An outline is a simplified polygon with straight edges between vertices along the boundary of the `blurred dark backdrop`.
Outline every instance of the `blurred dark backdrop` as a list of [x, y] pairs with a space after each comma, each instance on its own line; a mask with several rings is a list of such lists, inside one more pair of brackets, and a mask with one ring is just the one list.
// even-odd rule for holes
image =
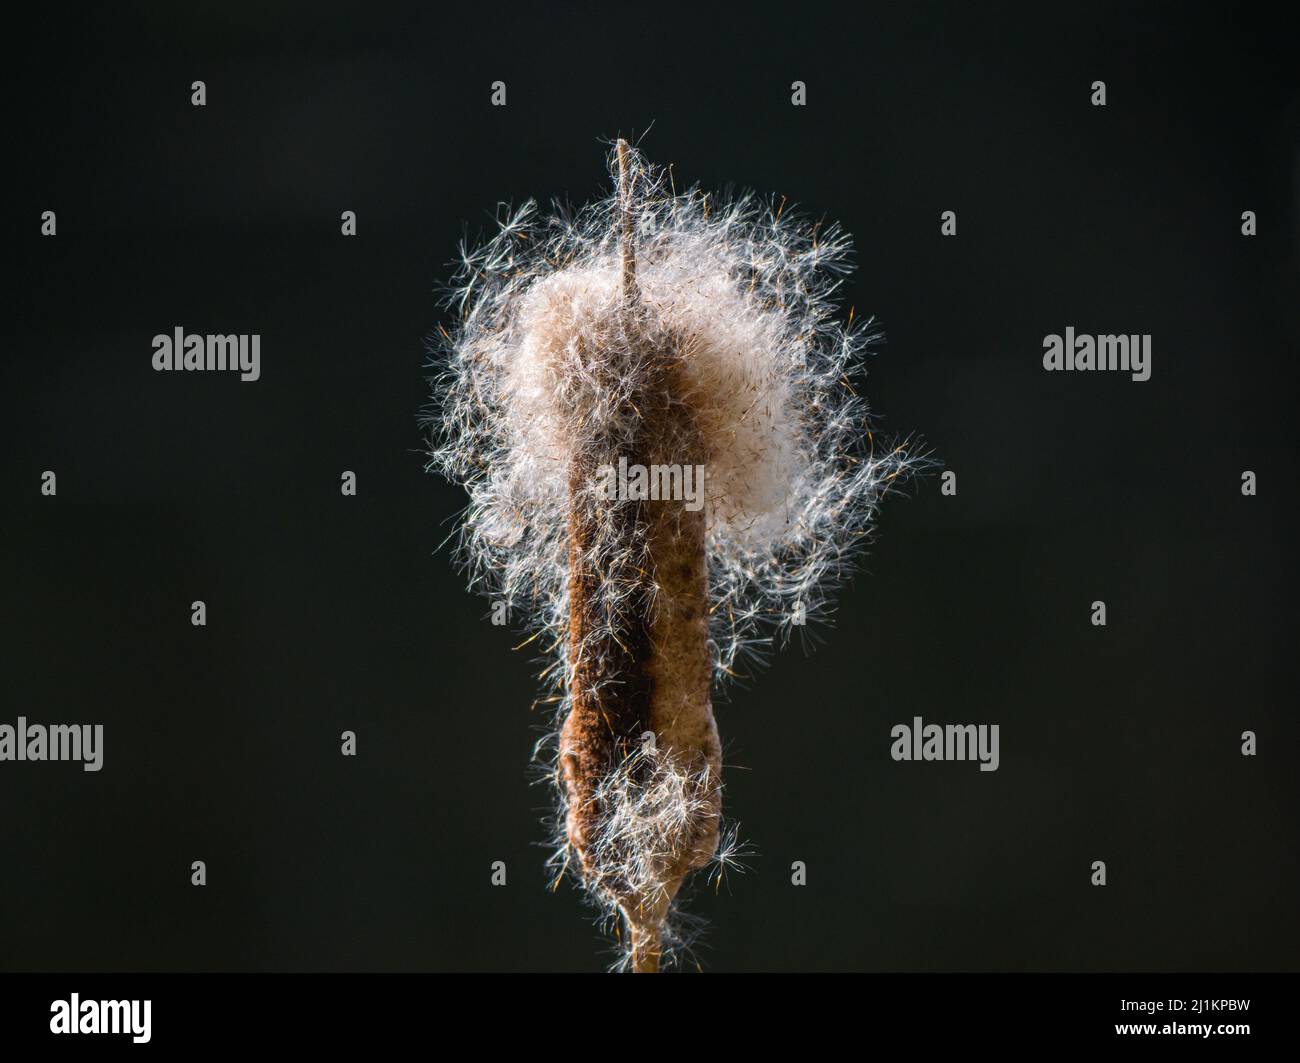
[[[605, 140], [631, 134], [682, 183], [752, 186], [844, 223], [861, 259], [843, 298], [886, 330], [865, 388], [886, 432], [919, 432], [960, 482], [952, 499], [931, 479], [885, 507], [878, 540], [815, 653], [793, 646], [716, 708], [728, 762], [726, 808], [754, 847], [749, 872], [697, 892], [691, 909], [713, 923], [700, 960], [709, 969], [1272, 969], [1298, 966], [1294, 613], [1298, 120], [1293, 44], [1260, 8], [1077, 3], [1057, 11], [959, 4], [717, 10], [427, 4], [388, 16], [374, 6], [189, 5], [189, 13], [118, 4], [93, 16], [58, 10], [10, 36], [21, 62], [7, 96], [12, 260], [19, 266], [5, 329], [0, 721], [104, 723], [105, 768], [0, 763], [0, 966], [11, 969], [598, 969], [609, 957], [572, 887], [545, 890], [545, 791], [528, 783], [535, 666], [440, 551], [464, 496], [423, 471], [424, 339], [442, 319], [436, 295], [462, 233], [485, 231], [497, 200], [601, 195]], [[262, 334], [262, 380], [152, 372], [150, 337], [173, 328]], [[1153, 378], [1042, 372], [1041, 337], [1065, 328], [1153, 334]], [[912, 719], [1000, 724], [1002, 768], [891, 762], [889, 727]], [[358, 731], [360, 756], [339, 756], [340, 730]], [[940, 238], [939, 214], [957, 211], [959, 237]], [[342, 470], [358, 472], [359, 497], [339, 496]], [[58, 498], [39, 496], [42, 470], [58, 472]], [[37, 235], [45, 209], [58, 211], [57, 238]], [[1244, 209], [1258, 212], [1259, 236], [1238, 235]], [[202, 598], [209, 626], [191, 628], [188, 603]], [[1092, 600], [1108, 602], [1108, 627], [1089, 625]], [[1259, 497], [1240, 496], [1243, 469], [1258, 473]], [[1244, 729], [1259, 733], [1259, 756], [1239, 755]], [[344, 209], [358, 213], [357, 238], [339, 236]], [[508, 886], [489, 885], [492, 861], [508, 862]], [[189, 886], [195, 859], [207, 861], [209, 886]], [[790, 106], [791, 81], [807, 82], [808, 106]], [[807, 862], [808, 886], [790, 886], [791, 861]], [[207, 82], [207, 107], [189, 105], [192, 80]], [[1088, 104], [1095, 79], [1107, 81], [1108, 107]], [[494, 80], [508, 83], [508, 106], [488, 105]], [[1089, 886], [1096, 859], [1108, 862], [1109, 886]]]

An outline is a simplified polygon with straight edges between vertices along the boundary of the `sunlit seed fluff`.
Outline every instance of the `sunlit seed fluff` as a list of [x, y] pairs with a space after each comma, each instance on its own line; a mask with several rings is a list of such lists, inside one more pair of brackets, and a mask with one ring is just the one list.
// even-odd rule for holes
[[[712, 665], [716, 679], [792, 623], [816, 621], [871, 525], [879, 499], [919, 460], [907, 445], [876, 446], [864, 402], [849, 384], [872, 334], [866, 323], [843, 322], [832, 297], [849, 264], [850, 245], [844, 233], [745, 195], [728, 203], [695, 189], [674, 194], [662, 174], [634, 155], [638, 335], [675, 354], [676, 399], [688, 408], [705, 469], [705, 517]], [[620, 348], [620, 263], [616, 220], [628, 204], [613, 196], [574, 213], [560, 208], [544, 219], [533, 202], [504, 215], [493, 239], [464, 255], [452, 301], [461, 315], [437, 362], [432, 467], [466, 486], [470, 500], [462, 528], [461, 556], [484, 591], [528, 616], [556, 660], [546, 673], [559, 691], [560, 719], [568, 706], [566, 647], [570, 469], [574, 455], [611, 459], [628, 432], [628, 397], [639, 393], [647, 368], [635, 359], [592, 359], [591, 352]], [[653, 891], [655, 846], [686, 820], [700, 782], [662, 767], [648, 784], [615, 773], [605, 784], [610, 803], [608, 862]], [[602, 590], [604, 612], [617, 616], [627, 588], [615, 580]]]

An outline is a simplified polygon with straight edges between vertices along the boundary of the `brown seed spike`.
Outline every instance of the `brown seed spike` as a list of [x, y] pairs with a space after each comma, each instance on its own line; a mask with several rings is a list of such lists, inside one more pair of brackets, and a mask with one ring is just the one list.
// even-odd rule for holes
[[[688, 409], [681, 401], [682, 385], [677, 369], [685, 340], [645, 334], [635, 275], [635, 174], [629, 172], [626, 142], [617, 144], [619, 250], [623, 304], [617, 342], [587, 354], [594, 364], [629, 358], [645, 368], [618, 413], [635, 424], [630, 446], [599, 439], [570, 457], [568, 658], [571, 710], [560, 733], [559, 767], [568, 802], [567, 843], [578, 855], [584, 878], [619, 905], [631, 939], [631, 968], [637, 972], [657, 971], [662, 948], [662, 927], [672, 901], [687, 874], [710, 860], [717, 846], [720, 811], [720, 748], [711, 709], [704, 514], [686, 510], [680, 498], [606, 499], [591, 490], [599, 458], [647, 467], [703, 467], [702, 445]], [[609, 586], [618, 588], [612, 610]]]

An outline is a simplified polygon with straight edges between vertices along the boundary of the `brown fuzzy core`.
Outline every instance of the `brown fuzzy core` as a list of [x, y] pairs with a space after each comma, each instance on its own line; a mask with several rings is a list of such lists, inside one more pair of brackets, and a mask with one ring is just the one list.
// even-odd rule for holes
[[[626, 342], [588, 353], [594, 372], [609, 371], [615, 358], [640, 366], [640, 384], [621, 412], [635, 424], [629, 445], [619, 446], [606, 439], [588, 440], [573, 453], [569, 470], [568, 556], [570, 712], [560, 733], [559, 767], [567, 799], [567, 836], [581, 863], [583, 878], [620, 906], [631, 936], [633, 971], [658, 970], [664, 916], [686, 875], [708, 861], [717, 847], [720, 809], [720, 748], [711, 710], [704, 513], [687, 511], [681, 499], [601, 499], [592, 489], [597, 454], [612, 462], [624, 456], [630, 464], [704, 467], [703, 448], [695, 419], [681, 397], [686, 394], [679, 366], [684, 344], [646, 341], [635, 274], [633, 184], [625, 142], [617, 150], [620, 205], [618, 228], [622, 275], [617, 331]], [[683, 786], [680, 796], [669, 789], [666, 804], [648, 831], [624, 823], [629, 809], [606, 805], [646, 797], [655, 806], [655, 772], [665, 766], [671, 780]], [[654, 757], [637, 756], [647, 731], [654, 737]]]
[[[595, 470], [581, 454], [571, 464], [569, 529], [570, 681], [572, 707], [561, 731], [559, 764], [568, 800], [567, 834], [588, 881], [593, 881], [621, 907], [633, 935], [633, 969], [654, 970], [658, 962], [660, 928], [668, 907], [687, 873], [707, 862], [716, 848], [720, 805], [720, 748], [709, 702], [711, 667], [708, 649], [707, 570], [704, 548], [705, 514], [686, 510], [680, 499], [603, 501], [589, 489]], [[595, 844], [613, 810], [604, 806], [599, 792], [602, 782], [628, 762], [648, 731], [654, 733], [657, 751], [704, 791], [703, 807], [681, 828], [671, 850], [645, 854], [654, 864], [652, 890], [621, 879], [617, 867], [599, 866], [607, 857]], [[673, 358], [657, 351], [645, 384], [633, 404], [639, 421], [628, 463], [702, 465], [699, 443], [688, 410], [670, 397], [677, 392]], [[632, 760], [633, 785], [650, 769], [648, 761]], [[617, 611], [611, 611], [609, 586], [619, 588]]]

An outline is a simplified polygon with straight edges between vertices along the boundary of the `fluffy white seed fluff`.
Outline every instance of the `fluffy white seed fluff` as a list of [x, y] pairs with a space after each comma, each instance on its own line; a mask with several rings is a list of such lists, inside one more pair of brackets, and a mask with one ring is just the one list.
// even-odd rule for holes
[[689, 838], [699, 814], [710, 805], [716, 781], [707, 768], [695, 769], [666, 753], [651, 747], [640, 747], [600, 782], [596, 800], [610, 811], [592, 845], [603, 854], [596, 880], [588, 885], [604, 893], [603, 875], [618, 882], [619, 887], [653, 903], [663, 886], [665, 863], [678, 857]]

